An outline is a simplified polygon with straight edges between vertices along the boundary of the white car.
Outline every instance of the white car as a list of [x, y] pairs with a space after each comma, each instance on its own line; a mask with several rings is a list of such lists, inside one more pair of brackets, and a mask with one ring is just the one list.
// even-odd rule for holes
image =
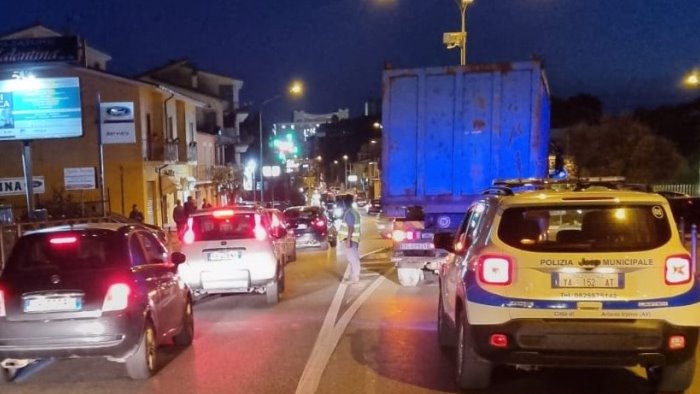
[[284, 290], [286, 256], [283, 243], [276, 240], [287, 235], [285, 231], [277, 226], [271, 226], [269, 216], [261, 208], [253, 207], [234, 206], [212, 210], [196, 212], [189, 217], [183, 237], [181, 250], [187, 257], [187, 262], [178, 266], [178, 273], [197, 296], [209, 294], [242, 293], [266, 294], [268, 304], [276, 304], [279, 300], [279, 296]]

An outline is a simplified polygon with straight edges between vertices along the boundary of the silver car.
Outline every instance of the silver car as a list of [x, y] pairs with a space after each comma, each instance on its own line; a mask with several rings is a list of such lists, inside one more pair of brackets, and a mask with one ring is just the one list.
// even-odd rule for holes
[[212, 210], [195, 212], [189, 217], [183, 237], [181, 250], [187, 257], [187, 262], [178, 266], [178, 272], [197, 297], [208, 294], [247, 293], [266, 294], [268, 304], [275, 304], [279, 302], [279, 295], [284, 291], [286, 255], [283, 249], [283, 244], [276, 241], [286, 235], [286, 231], [270, 224], [269, 216], [261, 208], [255, 207], [234, 206]]

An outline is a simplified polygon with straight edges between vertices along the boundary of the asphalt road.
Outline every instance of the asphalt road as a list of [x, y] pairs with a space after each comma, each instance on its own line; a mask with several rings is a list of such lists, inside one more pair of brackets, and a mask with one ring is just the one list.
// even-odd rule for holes
[[[122, 365], [98, 359], [47, 360], [23, 371], [18, 382], [0, 389], [2, 393], [328, 393], [454, 393], [459, 392], [453, 382], [454, 354], [440, 350], [437, 345], [435, 327], [437, 284], [429, 281], [415, 288], [401, 287], [384, 250], [390, 244], [376, 235], [373, 218], [364, 217], [363, 268], [360, 284], [347, 286], [339, 281], [347, 265], [342, 248], [326, 251], [300, 250], [297, 261], [287, 266], [287, 289], [279, 305], [267, 307], [263, 296], [219, 296], [206, 298], [195, 306], [196, 330], [194, 344], [188, 348], [165, 347], [160, 350], [162, 369], [149, 381], [130, 381]], [[650, 393], [641, 369], [547, 369], [536, 371], [518, 371], [513, 368], [496, 369], [493, 387], [485, 393], [632, 394]], [[700, 393], [699, 378], [688, 393]]]

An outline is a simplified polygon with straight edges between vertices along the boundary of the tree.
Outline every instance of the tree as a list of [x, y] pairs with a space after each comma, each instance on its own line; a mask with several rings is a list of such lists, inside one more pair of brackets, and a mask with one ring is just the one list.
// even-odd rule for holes
[[552, 97], [552, 114], [551, 123], [553, 128], [560, 128], [569, 127], [579, 123], [596, 124], [600, 122], [603, 112], [602, 103], [598, 98], [589, 94], [582, 93], [565, 99], [561, 99], [556, 97]]
[[579, 176], [595, 176], [618, 175], [625, 176], [630, 182], [651, 183], [674, 182], [687, 170], [687, 163], [670, 141], [662, 137], [655, 135], [649, 127], [633, 119], [624, 117], [604, 119], [599, 125], [590, 125], [580, 124], [569, 129], [566, 137], [567, 154], [572, 157], [575, 167], [575, 173]]

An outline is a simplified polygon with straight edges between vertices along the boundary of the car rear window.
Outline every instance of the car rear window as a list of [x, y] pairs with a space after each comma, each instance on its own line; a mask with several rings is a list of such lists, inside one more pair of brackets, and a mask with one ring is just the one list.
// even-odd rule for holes
[[32, 234], [21, 237], [15, 245], [6, 265], [4, 273], [22, 273], [47, 270], [60, 272], [112, 268], [123, 266], [128, 266], [128, 260], [118, 245], [123, 245], [122, 238], [118, 237], [115, 232], [107, 230], [88, 230], [84, 231], [76, 231]]
[[520, 249], [532, 251], [560, 251], [623, 252], [648, 250], [662, 246], [670, 240], [672, 232], [667, 213], [661, 205], [616, 205], [612, 206], [577, 206], [525, 207], [510, 208], [505, 210], [498, 225], [498, 237], [507, 244]]
[[238, 212], [228, 217], [222, 217], [218, 218], [208, 215], [196, 216], [192, 217], [193, 221], [193, 231], [197, 241], [244, 239], [255, 238], [255, 234], [254, 230], [256, 225], [254, 213], [242, 213]]
[[306, 209], [291, 209], [285, 210], [284, 215], [286, 219], [313, 219], [322, 214], [320, 209], [312, 209]]

